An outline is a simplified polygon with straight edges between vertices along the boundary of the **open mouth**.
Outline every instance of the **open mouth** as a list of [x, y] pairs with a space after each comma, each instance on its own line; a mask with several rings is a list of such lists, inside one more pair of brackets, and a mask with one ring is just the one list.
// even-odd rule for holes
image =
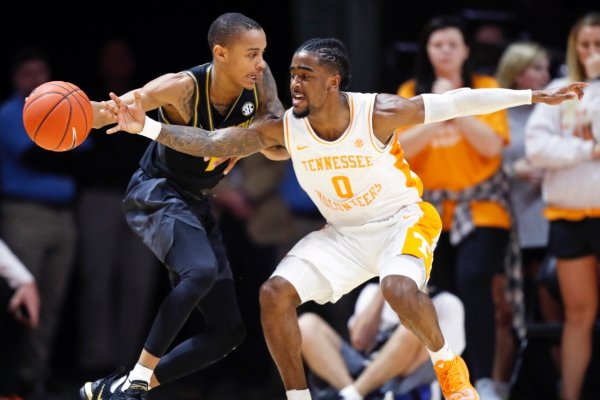
[[293, 93], [292, 98], [292, 103], [295, 107], [296, 106], [300, 105], [305, 98], [303, 94], [295, 93]]

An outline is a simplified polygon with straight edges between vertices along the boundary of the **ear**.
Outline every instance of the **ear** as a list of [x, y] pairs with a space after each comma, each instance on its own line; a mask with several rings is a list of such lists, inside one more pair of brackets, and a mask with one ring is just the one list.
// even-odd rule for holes
[[465, 61], [469, 58], [470, 54], [470, 47], [465, 45], [464, 59]]
[[214, 45], [213, 50], [213, 59], [216, 61], [224, 62], [225, 60], [227, 51], [225, 47], [222, 46], [217, 44], [218, 45]]
[[328, 86], [328, 90], [339, 90], [340, 88], [341, 77], [340, 75], [336, 73], [329, 78]]

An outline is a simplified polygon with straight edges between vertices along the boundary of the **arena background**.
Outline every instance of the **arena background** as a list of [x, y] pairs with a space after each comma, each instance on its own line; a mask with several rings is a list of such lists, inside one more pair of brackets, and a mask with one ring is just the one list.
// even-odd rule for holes
[[[288, 88], [288, 66], [294, 49], [305, 39], [318, 36], [334, 36], [343, 39], [351, 54], [353, 65], [353, 90], [394, 92], [401, 81], [410, 76], [418, 33], [426, 21], [438, 14], [459, 13], [466, 17], [473, 31], [482, 24], [493, 23], [503, 27], [507, 40], [528, 39], [539, 41], [552, 51], [554, 72], [558, 73], [563, 56], [569, 27], [582, 13], [600, 8], [598, 0], [419, 1], [394, 0], [325, 0], [233, 1], [170, 1], [126, 2], [87, 2], [73, 9], [73, 3], [48, 2], [37, 4], [22, 1], [11, 4], [12, 11], [3, 12], [0, 34], [3, 39], [2, 53], [4, 62], [0, 64], [0, 100], [10, 95], [9, 58], [22, 46], [33, 45], [45, 50], [54, 70], [53, 79], [73, 82], [84, 90], [91, 85], [97, 68], [95, 63], [100, 45], [108, 38], [124, 37], [134, 45], [139, 66], [139, 81], [144, 82], [164, 73], [177, 71], [211, 60], [206, 35], [210, 22], [221, 13], [233, 11], [241, 12], [258, 21], [266, 31], [268, 42], [266, 58], [277, 80], [280, 97], [286, 107], [290, 104]], [[74, 326], [71, 301], [67, 306], [59, 340], [55, 364], [55, 380], [65, 395], [55, 399], [71, 399], [82, 378], [73, 368], [75, 356], [73, 352]], [[228, 379], [245, 353], [240, 352], [202, 374], [192, 377], [174, 389], [166, 388], [152, 398], [157, 399], [196, 399], [196, 386], [232, 385]], [[263, 388], [242, 387], [243, 392], [214, 389], [209, 399], [247, 398], [252, 399], [273, 399], [273, 393], [281, 394], [281, 385], [273, 370], [272, 381], [259, 383]], [[491, 46], [484, 49], [491, 58], [499, 54], [499, 47]], [[252, 366], [253, 360], [244, 360], [242, 364]]]

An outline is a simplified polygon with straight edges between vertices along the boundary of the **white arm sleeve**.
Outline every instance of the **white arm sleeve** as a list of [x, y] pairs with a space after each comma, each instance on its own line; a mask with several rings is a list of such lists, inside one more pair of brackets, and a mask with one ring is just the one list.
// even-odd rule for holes
[[34, 281], [34, 278], [29, 271], [1, 239], [0, 241], [0, 277], [6, 279], [11, 289], [16, 289], [26, 283]]
[[511, 107], [528, 104], [531, 104], [532, 98], [532, 90], [516, 90], [496, 88], [480, 89], [461, 88], [440, 94], [422, 94], [425, 113], [424, 123], [439, 122], [462, 116], [487, 114]]

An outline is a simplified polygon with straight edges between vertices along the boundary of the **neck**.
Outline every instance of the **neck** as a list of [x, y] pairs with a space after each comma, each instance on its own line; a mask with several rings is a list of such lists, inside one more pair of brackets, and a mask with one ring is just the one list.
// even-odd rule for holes
[[348, 96], [338, 91], [337, 96], [330, 101], [326, 101], [324, 105], [317, 110], [312, 110], [308, 118], [311, 126], [317, 135], [324, 140], [333, 141], [339, 138], [346, 130], [350, 123], [350, 108]]
[[437, 78], [443, 78], [448, 80], [452, 82], [456, 88], [463, 86], [463, 81], [461, 71], [454, 72], [442, 71], [435, 71], [435, 74]]
[[209, 87], [210, 102], [214, 106], [228, 106], [239, 96], [243, 88], [233, 82], [223, 73], [218, 70], [214, 64], [211, 71], [210, 89]]

